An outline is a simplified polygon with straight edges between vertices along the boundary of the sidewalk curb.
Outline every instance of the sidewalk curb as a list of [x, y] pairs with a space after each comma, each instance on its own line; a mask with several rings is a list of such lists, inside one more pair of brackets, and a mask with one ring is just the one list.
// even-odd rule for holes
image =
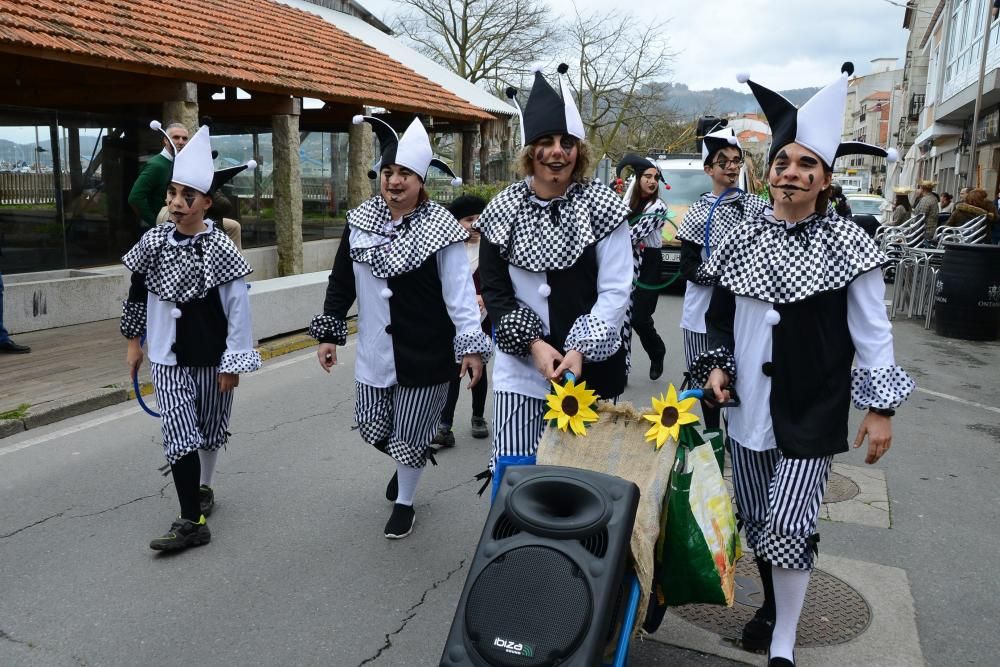
[[[135, 399], [135, 390], [131, 385], [127, 385], [98, 388], [73, 397], [32, 406], [23, 419], [0, 419], [0, 439], [19, 434], [24, 431], [54, 423], [113, 405]], [[257, 348], [263, 361], [315, 346], [319, 343], [303, 331], [276, 338], [260, 344]], [[152, 383], [146, 382], [140, 385], [140, 395], [147, 396], [153, 392]], [[355, 334], [357, 330], [356, 320], [348, 320], [349, 334]]]

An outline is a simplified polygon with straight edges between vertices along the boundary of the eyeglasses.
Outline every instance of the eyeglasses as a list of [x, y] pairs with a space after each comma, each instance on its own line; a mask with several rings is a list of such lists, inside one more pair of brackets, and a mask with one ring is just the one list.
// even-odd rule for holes
[[711, 164], [719, 168], [724, 169], [731, 165], [731, 166], [736, 167], [741, 167], [744, 162], [742, 158], [735, 158], [727, 160], [723, 159]]

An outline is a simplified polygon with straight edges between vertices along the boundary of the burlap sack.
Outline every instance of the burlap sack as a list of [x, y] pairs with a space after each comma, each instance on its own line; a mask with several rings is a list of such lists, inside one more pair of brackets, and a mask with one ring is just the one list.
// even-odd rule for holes
[[640, 491], [640, 499], [630, 545], [631, 554], [642, 590], [635, 629], [641, 628], [645, 618], [654, 573], [654, 551], [660, 528], [660, 515], [676, 453], [677, 443], [669, 440], [657, 451], [653, 442], [646, 441], [644, 435], [650, 425], [630, 403], [613, 404], [601, 401], [596, 408], [599, 420], [589, 426], [585, 438], [550, 427], [544, 432], [537, 451], [537, 464], [580, 468], [616, 476], [635, 483]]

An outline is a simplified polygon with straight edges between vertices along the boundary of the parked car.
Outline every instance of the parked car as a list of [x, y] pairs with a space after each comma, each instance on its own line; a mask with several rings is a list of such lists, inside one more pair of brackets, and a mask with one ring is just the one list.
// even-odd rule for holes
[[890, 204], [883, 198], [875, 195], [856, 193], [846, 194], [847, 201], [852, 211], [851, 219], [865, 230], [870, 236], [874, 237], [877, 228], [888, 223], [891, 210]]

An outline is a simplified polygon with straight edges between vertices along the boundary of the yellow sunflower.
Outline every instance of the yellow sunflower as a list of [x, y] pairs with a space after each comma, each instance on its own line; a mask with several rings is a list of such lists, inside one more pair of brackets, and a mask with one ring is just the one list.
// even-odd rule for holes
[[665, 400], [662, 394], [658, 400], [655, 396], [652, 400], [654, 413], [643, 415], [646, 420], [650, 421], [653, 425], [645, 434], [647, 441], [655, 441], [657, 450], [661, 448], [669, 436], [675, 441], [679, 440], [680, 426], [699, 422], [697, 416], [688, 411], [698, 402], [696, 398], [688, 398], [678, 402], [676, 389], [670, 383]]
[[576, 435], [586, 435], [585, 423], [598, 421], [598, 416], [592, 408], [596, 401], [596, 395], [594, 391], [587, 389], [585, 380], [577, 386], [573, 381], [567, 381], [564, 386], [552, 381], [554, 393], [548, 394], [546, 398], [549, 409], [542, 418], [546, 420], [555, 420], [558, 428], [563, 431], [567, 431], [567, 425]]

